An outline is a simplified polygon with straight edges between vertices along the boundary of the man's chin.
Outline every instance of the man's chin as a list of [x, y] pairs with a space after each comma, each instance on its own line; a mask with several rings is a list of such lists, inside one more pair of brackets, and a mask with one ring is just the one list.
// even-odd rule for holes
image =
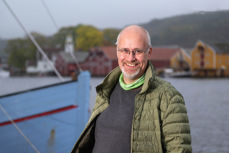
[[140, 70], [134, 71], [136, 72], [129, 73], [124, 70], [125, 71], [122, 71], [123, 74], [125, 78], [132, 79], [136, 79], [136, 78], [138, 75]]

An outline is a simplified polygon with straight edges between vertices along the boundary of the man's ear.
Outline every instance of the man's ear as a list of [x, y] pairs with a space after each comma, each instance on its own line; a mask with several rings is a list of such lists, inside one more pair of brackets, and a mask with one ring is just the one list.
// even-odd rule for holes
[[150, 47], [148, 53], [148, 59], [152, 54], [152, 47]]

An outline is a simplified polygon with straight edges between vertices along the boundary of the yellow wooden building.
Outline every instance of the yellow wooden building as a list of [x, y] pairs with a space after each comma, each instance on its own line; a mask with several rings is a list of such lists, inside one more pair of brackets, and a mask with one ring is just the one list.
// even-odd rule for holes
[[198, 41], [195, 46], [191, 53], [191, 68], [192, 74], [193, 76], [202, 77], [222, 77], [226, 76], [229, 77], [229, 54], [227, 53], [222, 53], [219, 51], [218, 51], [212, 47], [201, 41]]
[[188, 71], [190, 70], [191, 58], [189, 54], [183, 49], [180, 49], [179, 52], [177, 52], [171, 57], [170, 62], [170, 66], [175, 72], [179, 71], [177, 72], [182, 71]]

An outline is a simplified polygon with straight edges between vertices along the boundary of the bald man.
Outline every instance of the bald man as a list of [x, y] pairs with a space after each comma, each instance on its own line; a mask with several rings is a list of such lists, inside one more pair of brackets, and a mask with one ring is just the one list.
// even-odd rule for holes
[[118, 36], [116, 44], [117, 46], [117, 54], [119, 66], [112, 71], [96, 89], [97, 93], [96, 102], [91, 116], [83, 132], [73, 148], [72, 153], [192, 153], [190, 130], [186, 107], [182, 96], [172, 85], [167, 82], [162, 80], [156, 76], [152, 65], [148, 60], [152, 52], [151, 42], [149, 34], [144, 28], [136, 25], [132, 25], [123, 29]]

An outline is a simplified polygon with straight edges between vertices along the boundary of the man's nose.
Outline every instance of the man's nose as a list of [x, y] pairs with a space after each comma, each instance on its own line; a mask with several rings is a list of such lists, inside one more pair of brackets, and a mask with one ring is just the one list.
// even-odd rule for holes
[[130, 51], [128, 55], [127, 56], [127, 57], [129, 61], [133, 61], [136, 60], [136, 53], [134, 51]]

